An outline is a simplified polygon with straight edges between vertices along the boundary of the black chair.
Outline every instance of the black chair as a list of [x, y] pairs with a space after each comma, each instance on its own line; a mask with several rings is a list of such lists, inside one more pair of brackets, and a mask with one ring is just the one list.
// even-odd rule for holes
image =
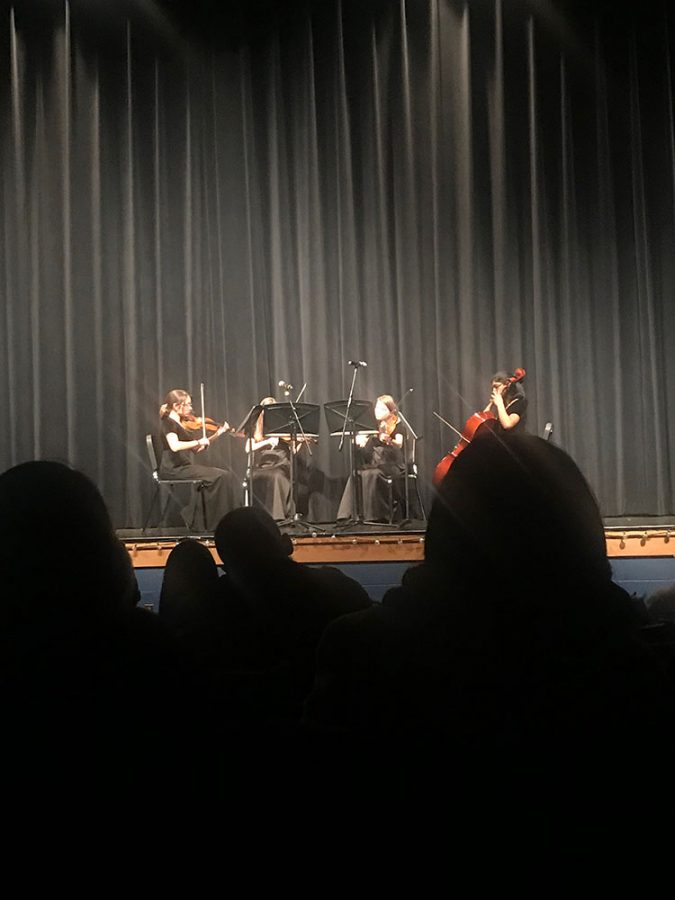
[[[419, 485], [417, 464], [414, 459], [408, 459], [407, 468], [408, 490], [407, 492], [408, 508], [405, 513], [406, 519], [418, 518], [426, 524], [427, 518], [425, 508], [423, 503]], [[413, 497], [416, 500], [418, 516], [414, 517], [410, 514], [413, 506]]]
[[[179, 509], [183, 507], [175, 491], [176, 485], [189, 485], [191, 489], [195, 489], [199, 491], [201, 499], [202, 515], [202, 522], [206, 522], [206, 511], [204, 489], [206, 482], [201, 479], [172, 479], [162, 478], [159, 473], [158, 458], [161, 458], [161, 446], [157, 437], [151, 434], [146, 434], [146, 447], [155, 488], [151, 504], [142, 530], [145, 533], [157, 500], [163, 487], [167, 489], [165, 502], [160, 507], [159, 528], [163, 525], [169, 504], [172, 500]], [[194, 518], [189, 527], [190, 531], [194, 531]]]
[[[408, 462], [407, 472], [399, 476], [391, 476], [380, 474], [380, 479], [386, 484], [388, 509], [388, 525], [395, 525], [395, 519], [401, 520], [399, 524], [408, 522], [414, 518], [419, 518], [426, 524], [427, 518], [419, 487], [417, 468], [415, 464]], [[416, 505], [418, 516], [413, 517], [411, 513]], [[408, 478], [407, 493], [404, 478]]]
[[406, 434], [404, 438], [403, 450], [405, 462], [405, 472], [398, 476], [390, 476], [380, 473], [380, 479], [386, 483], [388, 510], [388, 524], [394, 526], [395, 519], [399, 520], [398, 524], [406, 524], [413, 519], [411, 513], [415, 506], [420, 519], [426, 524], [427, 518], [419, 486], [418, 471], [416, 460], [416, 445], [419, 438], [415, 436], [411, 438]]
[[[403, 517], [403, 524], [419, 518], [426, 524], [427, 518], [419, 486], [418, 471], [416, 456], [418, 436], [407, 433], [404, 438], [404, 446], [405, 472], [397, 480], [396, 497], [393, 496], [393, 485], [390, 491], [390, 496], [394, 501], [389, 507], [393, 510], [396, 505], [400, 506]], [[413, 510], [417, 515], [412, 516]], [[389, 521], [393, 520], [393, 513]]]
[[395, 513], [398, 509], [399, 504], [394, 498], [394, 477], [380, 473], [378, 478], [385, 483], [387, 492], [388, 518], [387, 524], [392, 525], [394, 524]]

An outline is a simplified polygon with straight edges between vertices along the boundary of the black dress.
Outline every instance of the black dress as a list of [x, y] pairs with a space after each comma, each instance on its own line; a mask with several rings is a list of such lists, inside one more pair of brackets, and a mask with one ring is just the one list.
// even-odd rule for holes
[[[226, 470], [194, 463], [194, 452], [190, 450], [172, 451], [167, 443], [167, 433], [174, 433], [180, 441], [187, 442], [195, 440], [196, 436], [189, 432], [179, 423], [169, 416], [165, 416], [161, 421], [161, 433], [163, 449], [159, 472], [161, 477], [182, 480], [200, 479], [205, 483], [202, 489], [192, 491], [189, 503], [181, 510], [181, 514], [188, 527], [210, 531], [214, 531], [222, 516], [232, 508], [232, 477]], [[202, 492], [203, 494], [206, 522], [202, 519]]]
[[277, 446], [273, 448], [268, 446], [254, 451], [253, 470], [253, 492], [254, 502], [264, 507], [277, 522], [289, 517], [291, 509], [290, 450], [287, 444], [280, 440]]
[[[275, 520], [279, 521], [291, 517], [293, 512], [292, 487], [290, 477], [290, 445], [281, 439], [275, 448], [265, 447], [254, 452], [253, 471], [253, 496], [255, 504], [263, 506]], [[294, 477], [296, 485], [296, 512], [302, 515], [307, 515], [311, 480], [315, 472], [308, 456], [306, 445], [301, 444], [296, 451], [294, 458]]]
[[[372, 435], [365, 446], [356, 450], [357, 455], [356, 462], [360, 475], [362, 496], [362, 511], [364, 519], [368, 521], [388, 520], [390, 516], [389, 497], [389, 487], [385, 479], [389, 477], [394, 479], [394, 497], [401, 485], [396, 483], [405, 473], [404, 450], [393, 444], [388, 444], [381, 441], [378, 435]], [[338, 520], [357, 515], [351, 475], [341, 500], [338, 512]], [[391, 434], [392, 439], [400, 434], [405, 435], [404, 427], [399, 423]]]

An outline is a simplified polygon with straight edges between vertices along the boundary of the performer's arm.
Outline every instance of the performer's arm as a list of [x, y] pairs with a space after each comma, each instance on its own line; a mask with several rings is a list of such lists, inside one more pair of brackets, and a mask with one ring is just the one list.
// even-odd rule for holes
[[252, 450], [255, 451], [268, 446], [271, 448], [275, 448], [278, 444], [280, 438], [274, 437], [269, 438], [264, 438], [260, 440], [253, 440], [247, 439], [245, 446], [245, 452], [248, 453]]
[[390, 435], [385, 432], [380, 432], [379, 436], [379, 440], [384, 443], [390, 446], [395, 446], [400, 449], [402, 448], [403, 444], [403, 435], [400, 433]]
[[189, 450], [194, 450], [198, 452], [203, 449], [209, 446], [209, 438], [204, 438], [187, 441], [181, 441], [175, 432], [167, 432], [166, 437], [167, 443], [169, 447], [173, 452], [177, 452]]
[[492, 390], [490, 405], [494, 405], [501, 426], [506, 430], [514, 428], [520, 420], [520, 415], [516, 413], [509, 413], [506, 408], [504, 402], [503, 395], [509, 385], [500, 385]]

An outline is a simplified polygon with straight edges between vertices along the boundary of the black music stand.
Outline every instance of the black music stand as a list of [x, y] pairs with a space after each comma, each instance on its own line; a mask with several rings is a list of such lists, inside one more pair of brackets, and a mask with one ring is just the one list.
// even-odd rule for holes
[[250, 410], [239, 426], [234, 430], [236, 435], [243, 435], [248, 442], [246, 473], [243, 484], [244, 494], [244, 500], [243, 505], [250, 508], [253, 504], [253, 484], [252, 479], [254, 452], [252, 448], [256, 423], [261, 411], [264, 407], [259, 404], [255, 404]]
[[339, 400], [324, 404], [325, 415], [331, 436], [349, 436], [349, 446], [350, 477], [352, 482], [352, 514], [350, 518], [340, 522], [339, 529], [349, 528], [353, 525], [372, 525], [380, 527], [397, 527], [386, 523], [368, 522], [364, 518], [360, 475], [356, 460], [355, 439], [357, 434], [376, 435], [379, 431], [372, 402], [360, 400]]
[[297, 481], [295, 473], [297, 441], [318, 440], [320, 405], [305, 403], [295, 403], [291, 400], [283, 403], [268, 404], [263, 407], [263, 433], [266, 438], [273, 437], [290, 440], [290, 450], [289, 471], [291, 502], [290, 516], [277, 525], [296, 525], [312, 532], [324, 531], [315, 525], [304, 522], [297, 512]]

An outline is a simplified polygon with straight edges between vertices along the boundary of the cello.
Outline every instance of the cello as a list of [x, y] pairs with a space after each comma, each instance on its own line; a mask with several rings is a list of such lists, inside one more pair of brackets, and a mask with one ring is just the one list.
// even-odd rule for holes
[[[436, 466], [432, 480], [433, 485], [437, 487], [441, 482], [456, 459], [461, 453], [472, 441], [482, 428], [482, 433], [488, 430], [493, 432], [499, 420], [492, 412], [486, 410], [475, 412], [468, 418], [460, 434], [460, 439], [456, 444], [439, 462]], [[508, 379], [508, 385], [510, 386], [523, 380], [527, 374], [524, 368], [517, 368]], [[450, 427], [453, 427], [438, 415], [437, 417]]]

